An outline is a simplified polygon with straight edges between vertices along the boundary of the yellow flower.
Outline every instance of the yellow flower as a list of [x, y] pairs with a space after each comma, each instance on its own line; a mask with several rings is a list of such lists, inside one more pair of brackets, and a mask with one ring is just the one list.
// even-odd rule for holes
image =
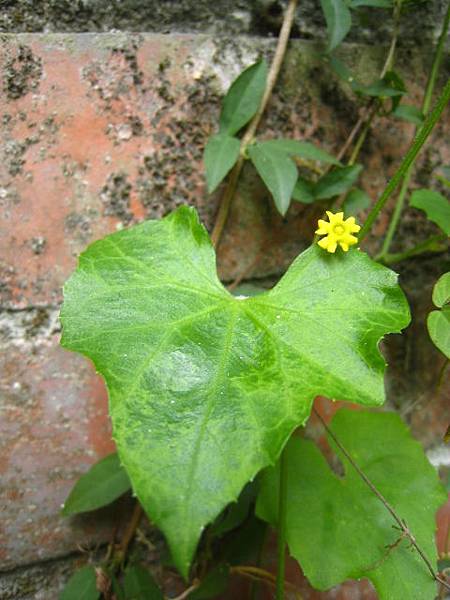
[[320, 219], [318, 223], [319, 228], [314, 232], [319, 235], [326, 235], [317, 243], [324, 249], [331, 253], [335, 253], [338, 243], [346, 253], [350, 246], [356, 244], [358, 240], [352, 233], [356, 233], [360, 230], [360, 226], [355, 223], [355, 217], [349, 217], [344, 221], [344, 212], [339, 212], [335, 214], [326, 210], [330, 222]]

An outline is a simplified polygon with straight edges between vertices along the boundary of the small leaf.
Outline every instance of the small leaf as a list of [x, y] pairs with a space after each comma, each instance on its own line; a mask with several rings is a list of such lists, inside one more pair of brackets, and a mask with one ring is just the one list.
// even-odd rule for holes
[[148, 570], [139, 565], [133, 565], [127, 569], [123, 582], [125, 595], [126, 600], [164, 600], [163, 594]]
[[328, 199], [348, 191], [354, 184], [357, 180], [362, 169], [362, 165], [353, 165], [347, 167], [337, 168], [323, 176], [316, 184], [314, 188], [314, 194], [316, 199]]
[[341, 163], [333, 156], [309, 142], [299, 141], [288, 139], [276, 139], [258, 143], [258, 146], [263, 147], [271, 151], [276, 151], [283, 152], [288, 155], [296, 156], [316, 161], [319, 161], [335, 165], [340, 165]]
[[340, 44], [351, 28], [351, 14], [344, 0], [320, 0], [320, 1], [327, 25], [328, 37], [328, 52], [330, 52]]
[[439, 311], [433, 311], [428, 315], [427, 324], [429, 334], [434, 344], [449, 360], [450, 358], [450, 308], [444, 308]]
[[433, 302], [437, 307], [441, 308], [446, 304], [450, 302], [450, 272], [445, 273], [439, 278], [434, 287], [432, 296]]
[[403, 104], [399, 104], [395, 109], [392, 114], [398, 118], [413, 123], [417, 125], [422, 125], [424, 120], [424, 116], [420, 109], [414, 106], [410, 105]]
[[204, 160], [208, 190], [209, 194], [213, 192], [232, 168], [239, 157], [240, 147], [240, 142], [237, 138], [224, 134], [218, 134], [209, 138], [204, 151]]
[[394, 71], [388, 71], [384, 77], [384, 78], [378, 80], [367, 86], [360, 84], [353, 85], [353, 89], [357, 92], [365, 95], [382, 98], [392, 98], [392, 111], [398, 106], [402, 95], [406, 94], [406, 87], [401, 77]]
[[445, 234], [450, 235], [450, 202], [441, 194], [435, 191], [427, 189], [420, 189], [413, 192], [410, 199], [410, 206], [425, 211], [427, 218], [437, 224]]
[[365, 7], [388, 8], [392, 8], [393, 5], [392, 0], [350, 0], [349, 7], [353, 9], [363, 6]]
[[212, 598], [216, 598], [227, 589], [229, 581], [229, 567], [225, 565], [219, 565], [209, 572], [201, 582], [198, 588], [195, 589], [188, 597], [189, 600], [206, 600]]
[[357, 215], [368, 208], [370, 206], [371, 200], [369, 196], [362, 190], [358, 188], [354, 188], [350, 190], [345, 199], [342, 208], [346, 216], [351, 216]]
[[232, 292], [234, 296], [239, 297], [251, 297], [256, 296], [268, 290], [267, 289], [259, 287], [253, 284], [249, 283], [243, 283], [235, 288]]
[[268, 188], [272, 195], [276, 206], [281, 215], [285, 215], [290, 205], [292, 194], [297, 178], [298, 174], [296, 165], [286, 154], [279, 151], [268, 148], [264, 143], [260, 144], [252, 144], [248, 149], [249, 155], [258, 173]]
[[292, 199], [305, 204], [309, 204], [314, 202], [315, 198], [314, 193], [314, 183], [308, 181], [301, 177], [298, 177], [297, 181], [294, 188], [292, 195]]
[[126, 492], [131, 486], [128, 476], [125, 470], [121, 465], [117, 453], [113, 453], [100, 460], [90, 468], [88, 472], [81, 476], [71, 491], [64, 505], [62, 513], [65, 516], [94, 510], [109, 504]]
[[73, 574], [70, 578], [64, 589], [60, 595], [58, 600], [97, 600], [100, 596], [100, 592], [96, 586], [96, 575], [94, 567], [90, 566], [84, 566]]
[[243, 71], [232, 84], [223, 101], [223, 105], [220, 117], [220, 133], [224, 133], [233, 135], [239, 131], [254, 115], [258, 110], [264, 91], [266, 83], [268, 69], [265, 60], [260, 60]]
[[349, 85], [355, 92], [362, 85], [357, 81], [352, 73], [344, 63], [339, 59], [334, 56], [330, 56], [327, 61], [329, 65], [335, 74]]
[[233, 297], [218, 280], [215, 253], [205, 228], [200, 224], [195, 210], [184, 205], [163, 220], [149, 220], [96, 241], [80, 256], [78, 268], [64, 287], [64, 303], [61, 313], [62, 345], [90, 358], [107, 383], [110, 410], [118, 451], [142, 506], [166, 537], [176, 566], [186, 578], [202, 532], [230, 502], [235, 501], [245, 484], [264, 467], [274, 463], [292, 431], [309, 417], [314, 396], [321, 395], [373, 406], [384, 403], [384, 361], [377, 344], [387, 332], [397, 332], [409, 323], [408, 305], [392, 271], [370, 259], [362, 250], [330, 255], [314, 244], [298, 257], [273, 289], [245, 300]]
[[[314, 588], [325, 591], [348, 579], [368, 578], [374, 584], [380, 600], [432, 600], [436, 592], [436, 584], [420, 556], [393, 526], [395, 522], [385, 507], [364, 482], [342, 453], [330, 441], [345, 469], [344, 477], [338, 477], [331, 469], [319, 449], [310, 441], [293, 436], [286, 447], [287, 481], [287, 540], [290, 552], [299, 562], [304, 573]], [[446, 501], [446, 494], [433, 467], [428, 461], [420, 444], [413, 439], [397, 414], [341, 410], [333, 418], [331, 429], [361, 469], [406, 523], [431, 562], [436, 564], [437, 554], [434, 538], [435, 528], [435, 513], [438, 507]], [[262, 477], [260, 494], [257, 506], [257, 514], [275, 526], [278, 516], [279, 467], [268, 469]]]

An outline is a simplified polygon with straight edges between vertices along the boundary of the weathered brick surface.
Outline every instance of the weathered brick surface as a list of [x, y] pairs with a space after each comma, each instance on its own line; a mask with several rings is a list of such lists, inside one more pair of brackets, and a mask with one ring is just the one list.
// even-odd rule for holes
[[[208, 228], [213, 222], [221, 190], [211, 198], [206, 194], [201, 164], [202, 149], [208, 136], [216, 129], [219, 96], [238, 72], [261, 52], [270, 58], [274, 41], [248, 38], [234, 39], [195, 35], [2, 35], [0, 62], [3, 94], [0, 99], [2, 141], [0, 167], [0, 337], [2, 348], [0, 451], [1, 482], [0, 569], [61, 555], [76, 549], [77, 544], [106, 539], [111, 529], [111, 519], [62, 521], [58, 509], [78, 474], [111, 449], [105, 389], [87, 361], [59, 348], [57, 315], [62, 285], [74, 268], [77, 254], [90, 242], [111, 231], [146, 218], [158, 218], [184, 202], [195, 205]], [[310, 242], [318, 209], [294, 205], [286, 219], [279, 218], [267, 193], [250, 167], [246, 166], [217, 260], [222, 278], [275, 276], [284, 270], [294, 256]], [[316, 57], [317, 46], [294, 41], [261, 131], [267, 138], [278, 134], [316, 141], [334, 152], [354, 125], [357, 106], [346, 87], [336, 83]], [[442, 259], [424, 261], [401, 275], [421, 316], [412, 330], [389, 348], [393, 364], [399, 364], [389, 385], [391, 402], [423, 396], [426, 431], [421, 431], [421, 418], [412, 412], [415, 431], [431, 448], [440, 444], [439, 432], [448, 417], [447, 387], [435, 396], [429, 388], [443, 361], [427, 341], [423, 321], [430, 307], [431, 283], [444, 268]], [[378, 119], [361, 158], [369, 168], [362, 181], [367, 191], [375, 198], [407, 147], [413, 128], [400, 122]], [[347, 46], [341, 53], [366, 81], [372, 79], [383, 61], [383, 49]], [[411, 102], [417, 97], [430, 56], [410, 50], [399, 57], [399, 69], [411, 88]], [[417, 182], [425, 186], [433, 167], [448, 161], [442, 125], [419, 162]], [[409, 210], [399, 236], [401, 244], [434, 229]], [[376, 228], [378, 235], [385, 229], [389, 216], [383, 216]], [[374, 236], [368, 242], [373, 249], [379, 243]]]

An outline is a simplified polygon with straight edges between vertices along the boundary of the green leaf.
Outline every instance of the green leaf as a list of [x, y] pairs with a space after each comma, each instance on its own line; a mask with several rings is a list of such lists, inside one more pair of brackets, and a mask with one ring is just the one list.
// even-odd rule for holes
[[188, 596], [189, 600], [206, 600], [212, 598], [216, 598], [227, 589], [229, 581], [229, 567], [225, 565], [219, 565], [209, 572], [201, 582], [198, 588], [197, 588]]
[[363, 6], [365, 7], [388, 8], [392, 8], [393, 5], [392, 0], [350, 0], [349, 7], [353, 9]]
[[210, 534], [215, 537], [220, 537], [239, 526], [248, 516], [251, 504], [253, 503], [256, 497], [257, 489], [254, 482], [246, 485], [242, 491], [236, 503], [231, 503], [211, 526], [210, 530]]
[[240, 142], [238, 139], [225, 134], [218, 134], [209, 138], [204, 153], [204, 161], [208, 191], [210, 194], [214, 191], [235, 164], [239, 156], [240, 148]]
[[258, 173], [273, 196], [275, 204], [281, 215], [285, 216], [290, 204], [293, 190], [296, 183], [298, 174], [296, 165], [285, 153], [269, 148], [263, 143], [259, 143], [249, 146], [248, 151], [250, 157]]
[[224, 99], [220, 119], [220, 133], [224, 133], [230, 135], [234, 135], [254, 116], [258, 109], [264, 92], [267, 76], [267, 64], [265, 60], [260, 60], [243, 71], [232, 84]]
[[370, 206], [371, 200], [369, 196], [362, 190], [358, 188], [353, 188], [355, 189], [350, 190], [345, 199], [342, 208], [346, 216], [351, 216], [357, 215], [368, 208]]
[[427, 218], [437, 224], [445, 234], [450, 235], [450, 202], [441, 194], [435, 191], [426, 189], [420, 189], [413, 192], [410, 199], [410, 206], [425, 211]]
[[126, 570], [123, 584], [126, 600], [164, 600], [163, 594], [148, 570], [139, 565], [134, 565]]
[[313, 203], [315, 199], [314, 194], [314, 183], [308, 181], [301, 177], [298, 177], [297, 181], [294, 187], [292, 194], [292, 199], [307, 204]]
[[409, 311], [395, 273], [371, 260], [364, 252], [356, 250], [330, 255], [315, 244], [299, 256], [274, 289], [247, 299], [234, 298], [218, 281], [213, 247], [194, 210], [184, 206], [161, 221], [148, 221], [93, 243], [79, 258], [79, 266], [64, 288], [65, 299], [61, 314], [63, 328], [62, 345], [89, 357], [107, 382], [114, 437], [137, 496], [152, 520], [165, 533], [177, 568], [186, 576], [203, 528], [214, 520], [228, 503], [235, 501], [245, 484], [265, 466], [274, 463], [292, 430], [308, 418], [314, 398], [319, 395], [377, 406], [384, 401], [384, 363], [377, 344], [386, 333], [400, 331], [409, 322]]
[[328, 52], [330, 52], [340, 44], [351, 28], [351, 14], [344, 0], [320, 0], [321, 6], [326, 20], [328, 35]]
[[235, 288], [232, 292], [234, 296], [244, 296], [246, 297], [255, 296], [267, 290], [250, 283], [243, 283]]
[[415, 124], [419, 126], [423, 124], [424, 118], [423, 114], [420, 109], [414, 106], [410, 105], [403, 104], [399, 104], [395, 109], [392, 114], [397, 117], [401, 119]]
[[70, 578], [64, 589], [60, 595], [58, 600], [96, 600], [100, 597], [100, 593], [97, 589], [96, 584], [96, 575], [94, 567], [90, 566], [84, 566], [73, 574]]
[[[436, 592], [436, 584], [418, 554], [393, 526], [395, 522], [385, 507], [363, 481], [339, 450], [335, 449], [345, 469], [345, 476], [339, 477], [332, 471], [323, 455], [311, 441], [293, 437], [286, 448], [286, 457], [288, 473], [287, 516], [287, 540], [290, 552], [299, 562], [304, 573], [314, 588], [326, 590], [348, 579], [368, 578], [374, 585], [381, 600], [432, 600]], [[334, 418], [331, 427], [336, 436], [362, 470], [406, 523], [432, 563], [436, 563], [437, 554], [434, 539], [436, 510], [447, 498], [435, 470], [428, 461], [420, 444], [413, 439], [398, 415], [390, 413], [375, 413], [340, 410]], [[278, 501], [278, 469], [271, 468], [262, 479], [257, 514], [276, 526]]]
[[131, 486], [129, 478], [125, 470], [121, 465], [117, 453], [113, 453], [100, 460], [91, 467], [87, 473], [81, 476], [71, 491], [64, 505], [62, 513], [65, 516], [94, 510], [109, 504], [126, 492]]
[[362, 169], [362, 165], [347, 166], [349, 167], [338, 168], [328, 173], [317, 182], [314, 188], [314, 195], [316, 199], [327, 199], [346, 192], [352, 187], [357, 180]]
[[388, 71], [384, 77], [384, 78], [378, 80], [367, 86], [360, 84], [356, 84], [353, 86], [353, 90], [364, 95], [382, 98], [392, 98], [392, 111], [398, 106], [402, 95], [406, 94], [406, 87], [401, 77], [394, 71]]
[[444, 308], [439, 311], [432, 311], [428, 316], [427, 321], [427, 325], [430, 337], [437, 348], [450, 360], [450, 308]]
[[434, 287], [432, 296], [433, 302], [437, 307], [441, 308], [446, 304], [450, 302], [450, 272], [445, 273], [439, 278]]
[[298, 141], [289, 139], [275, 139], [258, 143], [258, 146], [268, 150], [282, 152], [288, 155], [295, 156], [312, 160], [319, 161], [335, 165], [341, 165], [341, 163], [333, 156], [309, 142]]

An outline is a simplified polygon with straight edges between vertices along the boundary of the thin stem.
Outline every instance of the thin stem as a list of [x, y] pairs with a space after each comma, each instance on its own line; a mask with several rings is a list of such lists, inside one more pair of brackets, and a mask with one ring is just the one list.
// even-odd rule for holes
[[349, 166], [354, 165], [361, 149], [364, 143], [371, 126], [374, 117], [378, 107], [376, 103], [373, 110], [372, 109], [366, 122], [363, 129], [360, 134], [350, 157], [347, 164]]
[[287, 500], [288, 470], [286, 449], [284, 449], [280, 458], [280, 477], [279, 484], [278, 507], [278, 558], [276, 584], [276, 600], [284, 600], [285, 573], [286, 540], [287, 518]]
[[[450, 4], [449, 2], [443, 24], [441, 32], [427, 84], [422, 104], [422, 112], [425, 116], [429, 113], [430, 106], [438, 71], [442, 60], [444, 44], [447, 34], [450, 18]], [[383, 258], [387, 255], [398, 225], [405, 201], [411, 178], [414, 164], [414, 161], [406, 171], [393, 213], [379, 256]], [[417, 132], [417, 128], [415, 128], [415, 136]]]
[[433, 250], [433, 248], [437, 243], [445, 241], [447, 236], [444, 234], [438, 234], [428, 238], [424, 241], [405, 251], [397, 253], [380, 255], [375, 258], [386, 265], [396, 263], [411, 257]]
[[258, 126], [262, 117], [275, 84], [283, 61], [289, 39], [290, 33], [294, 19], [298, 0], [290, 0], [284, 16], [283, 23], [281, 28], [275, 53], [268, 76], [264, 93], [258, 110], [250, 122], [242, 139], [241, 144], [241, 154], [230, 174], [226, 188], [220, 204], [219, 210], [211, 236], [212, 242], [216, 248], [219, 244], [237, 186], [237, 183], [245, 161], [244, 155], [244, 150], [254, 137]]
[[450, 590], [450, 585], [436, 573], [430, 561], [418, 544], [414, 536], [407, 526], [405, 521], [398, 515], [394, 509], [386, 499], [357, 464], [333, 432], [328, 426], [318, 411], [314, 408], [314, 413], [321, 422], [327, 433], [341, 451], [358, 474], [365, 483], [375, 495], [382, 503], [391, 515], [403, 533], [409, 540], [420, 556], [427, 567], [434, 580], [440, 583], [445, 587]]
[[450, 80], [448, 80], [442, 92], [434, 109], [428, 117], [413, 141], [401, 164], [376, 203], [369, 214], [361, 230], [359, 237], [360, 241], [366, 236], [375, 220], [396, 188], [411, 166], [436, 125], [450, 98]]
[[123, 557], [125, 557], [129, 545], [139, 525], [141, 519], [143, 515], [143, 510], [141, 504], [137, 501], [136, 501], [132, 516], [125, 531], [120, 544], [120, 550]]

